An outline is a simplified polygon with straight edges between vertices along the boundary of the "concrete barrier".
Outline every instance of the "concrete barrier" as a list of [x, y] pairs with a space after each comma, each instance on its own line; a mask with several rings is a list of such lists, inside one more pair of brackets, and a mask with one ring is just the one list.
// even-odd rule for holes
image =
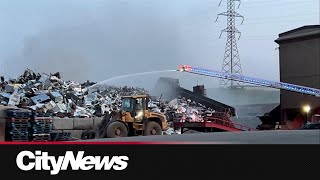
[[54, 117], [53, 120], [53, 124], [54, 128], [52, 132], [70, 132], [72, 137], [76, 137], [75, 138], [81, 139], [82, 132], [85, 130], [94, 130], [95, 127], [101, 122], [103, 118], [102, 117], [86, 118], [60, 118]]
[[74, 123], [73, 124], [73, 129], [76, 130], [88, 130], [93, 129], [94, 123], [94, 118], [73, 118]]
[[95, 128], [101, 122], [103, 118], [102, 117], [86, 118], [58, 118], [54, 117], [53, 120], [54, 129], [57, 130], [91, 130]]
[[73, 118], [55, 118], [53, 119], [53, 123], [54, 129], [60, 130], [58, 129], [65, 130], [72, 130], [74, 127], [74, 122]]

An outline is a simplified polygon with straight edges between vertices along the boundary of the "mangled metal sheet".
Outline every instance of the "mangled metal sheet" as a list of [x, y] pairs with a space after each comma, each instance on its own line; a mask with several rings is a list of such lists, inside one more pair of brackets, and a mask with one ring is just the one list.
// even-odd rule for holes
[[11, 85], [8, 84], [4, 86], [4, 88], [5, 92], [9, 93], [13, 93], [14, 91], [14, 87], [15, 86]]
[[71, 99], [75, 102], [81, 101], [83, 99], [73, 93], [66, 93], [66, 97], [67, 99]]
[[9, 99], [11, 95], [10, 93], [5, 92], [1, 92], [0, 95], [1, 96], [5, 98], [8, 98]]
[[50, 97], [47, 95], [43, 93], [38, 95], [30, 98], [32, 99], [32, 100], [35, 104], [44, 102], [50, 100]]
[[63, 99], [63, 95], [62, 95], [58, 92], [56, 91], [51, 92], [50, 94], [54, 100], [55, 103], [63, 103], [64, 97]]
[[61, 103], [57, 103], [53, 110], [55, 113], [60, 113], [58, 112], [62, 113], [64, 113], [68, 110], [67, 109], [66, 105]]
[[16, 93], [15, 93], [11, 94], [11, 95], [9, 99], [8, 105], [13, 106], [19, 105], [20, 101], [20, 95]]
[[51, 89], [53, 85], [53, 83], [49, 80], [51, 79], [45, 79], [43, 83], [43, 87], [46, 89]]
[[55, 108], [56, 104], [55, 102], [51, 100], [51, 101], [45, 104], [45, 108], [49, 110], [53, 110]]
[[179, 104], [177, 97], [176, 99], [174, 99], [168, 103], [168, 105], [170, 108], [177, 109], [178, 108], [178, 104]]
[[37, 110], [41, 109], [45, 107], [45, 104], [41, 103], [37, 103], [37, 104], [29, 107], [33, 110]]

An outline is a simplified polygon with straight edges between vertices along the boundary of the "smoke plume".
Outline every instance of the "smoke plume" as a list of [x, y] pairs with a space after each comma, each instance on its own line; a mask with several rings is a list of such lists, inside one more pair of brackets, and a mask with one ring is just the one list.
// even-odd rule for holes
[[98, 8], [99, 16], [88, 15], [86, 19], [81, 15], [81, 21], [68, 21], [52, 27], [43, 30], [32, 36], [26, 37], [24, 41], [24, 46], [21, 58], [22, 62], [15, 65], [25, 66], [38, 71], [49, 73], [60, 72], [64, 79], [68, 80], [85, 81], [83, 80], [101, 81], [111, 77], [126, 74], [163, 69], [171, 69], [177, 66], [176, 62], [179, 51], [178, 49], [179, 37], [175, 23], [167, 19], [161, 18], [161, 15], [151, 9], [139, 8], [137, 3], [110, 2], [108, 5]]

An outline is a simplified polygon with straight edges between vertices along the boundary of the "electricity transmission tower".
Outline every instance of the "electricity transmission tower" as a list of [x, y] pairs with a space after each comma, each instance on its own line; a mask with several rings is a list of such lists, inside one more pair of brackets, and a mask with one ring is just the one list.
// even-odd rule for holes
[[[241, 4], [241, 0], [232, 0], [227, 0], [227, 12], [219, 13], [217, 17], [216, 21], [218, 20], [219, 16], [226, 16], [227, 18], [227, 28], [226, 28], [222, 30], [219, 38], [221, 38], [222, 33], [227, 33], [227, 39], [224, 56], [222, 68], [222, 71], [227, 73], [231, 73], [235, 74], [242, 75], [242, 69], [237, 45], [237, 41], [241, 36], [241, 32], [235, 27], [236, 19], [237, 17], [242, 18], [242, 24], [244, 20], [244, 17], [235, 11], [235, 7], [236, 1], [239, 3], [238, 8], [239, 8]], [[240, 85], [240, 82], [234, 82], [233, 80], [221, 79], [220, 80], [220, 86], [224, 87], [228, 87], [228, 86], [232, 88]], [[238, 39], [236, 38], [236, 34], [240, 34], [239, 35]], [[219, 6], [221, 5], [222, 1], [223, 0], [221, 0], [219, 4]]]

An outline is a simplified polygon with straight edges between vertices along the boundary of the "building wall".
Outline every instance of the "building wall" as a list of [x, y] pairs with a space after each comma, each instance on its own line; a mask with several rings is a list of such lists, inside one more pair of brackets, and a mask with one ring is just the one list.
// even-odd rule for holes
[[[313, 39], [282, 44], [280, 44], [280, 78], [281, 82], [285, 82], [294, 84], [316, 88], [320, 89], [320, 38], [316, 38], [318, 39]], [[299, 94], [292, 92], [281, 90], [281, 95], [280, 99], [281, 103], [281, 107], [283, 110], [290, 109], [301, 109], [301, 107], [305, 105], [309, 105], [313, 108], [320, 107], [320, 99], [315, 97]], [[288, 119], [287, 115], [283, 115], [284, 119]]]
[[[305, 40], [295, 41], [288, 43], [284, 43], [280, 44], [280, 81], [315, 88], [320, 89], [320, 38], [319, 38]], [[306, 114], [302, 111], [302, 107], [306, 105], [310, 105], [313, 109], [320, 108], [320, 102], [319, 98], [287, 91], [281, 90], [280, 100], [281, 106], [281, 119], [284, 121], [290, 120], [299, 122], [299, 124], [295, 127], [299, 127], [303, 121], [307, 119]], [[311, 110], [310, 114], [314, 113]], [[307, 118], [310, 119], [310, 116]]]

